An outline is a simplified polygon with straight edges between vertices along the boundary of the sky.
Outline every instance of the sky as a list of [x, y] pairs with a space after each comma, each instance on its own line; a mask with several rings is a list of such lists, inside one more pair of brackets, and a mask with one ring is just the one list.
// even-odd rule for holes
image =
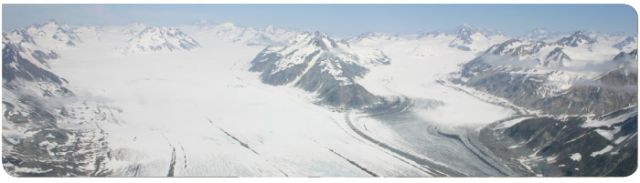
[[550, 30], [567, 32], [579, 30], [637, 34], [637, 15], [633, 7], [621, 4], [565, 5], [454, 5], [450, 4], [392, 5], [333, 5], [329, 4], [313, 5], [284, 5], [280, 4], [258, 5], [204, 5], [150, 4], [138, 5], [134, 4], [82, 5], [61, 4], [55, 5], [30, 5], [2, 4], [2, 28], [5, 32], [37, 23], [42, 23], [52, 19], [62, 23], [74, 25], [121, 25], [133, 23], [142, 23], [159, 26], [176, 26], [195, 23], [204, 20], [217, 23], [230, 22], [240, 25], [259, 28], [271, 25], [300, 31], [320, 31], [335, 36], [353, 36], [367, 32], [383, 32], [397, 34], [437, 31], [451, 31], [460, 25], [466, 24], [502, 32], [509, 35], [521, 35], [536, 28], [545, 28]]

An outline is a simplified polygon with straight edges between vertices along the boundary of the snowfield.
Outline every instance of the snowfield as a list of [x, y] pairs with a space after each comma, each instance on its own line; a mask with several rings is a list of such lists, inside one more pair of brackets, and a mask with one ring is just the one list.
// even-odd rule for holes
[[[357, 111], [351, 112], [316, 104], [315, 94], [289, 86], [275, 86], [261, 83], [259, 73], [249, 72], [250, 61], [269, 44], [280, 41], [297, 33], [269, 27], [262, 32], [225, 23], [218, 25], [187, 26], [177, 28], [151, 27], [142, 24], [106, 27], [83, 27], [74, 30], [82, 39], [81, 45], [58, 50], [60, 58], [49, 61], [52, 71], [71, 81], [71, 89], [84, 99], [93, 100], [117, 107], [121, 112], [118, 117], [121, 123], [99, 123], [106, 134], [113, 158], [105, 164], [113, 172], [112, 176], [437, 176], [494, 175], [499, 173], [471, 152], [468, 145], [439, 134], [448, 133], [462, 136], [489, 123], [511, 116], [514, 112], [508, 108], [492, 104], [437, 81], [475, 56], [475, 52], [448, 46], [452, 36], [439, 36], [415, 40], [363, 38], [368, 39], [341, 43], [352, 47], [352, 53], [359, 57], [388, 56], [393, 64], [368, 67], [369, 73], [356, 81], [374, 94], [382, 96], [406, 97], [413, 106], [388, 116], [417, 115], [403, 124], [364, 115]], [[495, 44], [487, 38], [477, 38], [479, 43], [466, 45], [473, 47]], [[460, 161], [446, 162], [441, 160], [454, 158]], [[129, 48], [123, 55], [123, 48]]]
[[476, 52], [463, 51], [448, 47], [445, 43], [449, 38], [443, 37], [432, 39], [423, 40], [391, 41], [380, 41], [376, 44], [368, 42], [370, 46], [380, 49], [391, 58], [392, 64], [380, 67], [372, 67], [371, 72], [358, 82], [374, 94], [381, 95], [400, 95], [421, 101], [430, 101], [431, 104], [419, 105], [414, 109], [419, 116], [431, 123], [446, 127], [478, 127], [510, 116], [514, 113], [510, 109], [488, 103], [463, 92], [441, 84], [436, 81], [445, 80], [447, 75], [458, 70], [460, 65], [467, 62], [475, 57]]
[[[603, 62], [637, 41], [635, 37], [617, 37], [597, 39], [603, 43], [592, 47], [591, 41], [578, 31], [564, 41], [567, 46], [553, 50], [549, 47], [526, 58], [501, 59], [489, 60], [487, 66], [479, 64], [480, 71], [462, 77], [463, 67], [489, 53], [488, 48], [513, 50], [525, 43], [510, 41], [502, 34], [486, 32], [463, 24], [456, 33], [429, 33], [414, 35], [365, 34], [351, 39], [337, 40], [323, 33], [295, 32], [271, 26], [261, 29], [237, 26], [231, 23], [213, 24], [206, 23], [177, 27], [156, 27], [139, 24], [125, 26], [79, 27], [60, 26], [56, 22], [29, 27], [23, 32], [13, 32], [5, 35], [5, 42], [21, 44], [26, 60], [69, 81], [67, 86], [73, 93], [73, 120], [58, 122], [61, 127], [88, 131], [89, 139], [100, 139], [100, 159], [92, 162], [96, 170], [92, 175], [125, 176], [204, 176], [237, 177], [272, 176], [317, 177], [347, 176], [402, 177], [446, 176], [520, 176], [534, 173], [534, 164], [542, 160], [553, 163], [561, 161], [564, 156], [542, 156], [535, 154], [525, 157], [510, 156], [515, 152], [496, 153], [489, 148], [496, 147], [483, 130], [492, 123], [492, 130], [510, 129], [523, 121], [543, 116], [543, 111], [526, 108], [481, 88], [463, 84], [485, 69], [495, 66], [512, 74], [550, 75], [535, 86], [536, 95], [555, 96], [572, 88], [576, 82], [596, 77], [601, 72], [579, 69], [619, 64]], [[595, 131], [612, 144], [589, 154], [577, 151], [567, 157], [577, 162], [620, 152], [612, 145], [625, 144], [633, 135], [618, 136], [626, 119], [637, 115], [637, 111], [619, 117], [601, 118], [588, 118], [581, 128], [598, 127]], [[3, 125], [4, 137], [13, 144], [30, 135], [12, 131], [20, 126]], [[553, 68], [531, 61], [546, 54], [558, 59]], [[26, 174], [30, 172], [45, 174], [49, 170], [18, 167], [14, 170]], [[10, 94], [2, 97], [20, 102], [19, 92], [3, 86]], [[59, 144], [46, 141], [36, 145], [50, 152]], [[526, 143], [514, 144], [504, 149], [519, 150]], [[34, 42], [26, 42], [25, 34], [37, 34]], [[98, 115], [110, 115], [99, 122], [89, 123]], [[620, 57], [629, 57], [636, 52], [622, 53]], [[605, 50], [586, 53], [581, 53], [591, 49]], [[565, 53], [575, 57], [565, 60]], [[50, 39], [52, 32], [56, 39]]]
[[312, 103], [312, 96], [298, 89], [267, 85], [260, 82], [256, 73], [247, 72], [249, 61], [263, 48], [204, 37], [194, 37], [202, 46], [189, 51], [161, 52], [154, 54], [142, 54], [122, 55], [113, 52], [129, 39], [115, 30], [108, 30], [101, 36], [84, 42], [81, 47], [60, 51], [64, 59], [51, 60], [52, 69], [74, 83], [74, 90], [105, 96], [108, 105], [121, 106], [123, 124], [110, 124], [102, 127], [108, 132], [109, 143], [116, 160], [108, 163], [109, 168], [116, 170], [114, 176], [321, 176], [429, 176], [424, 170], [406, 160], [362, 139], [344, 127], [344, 113], [335, 112]]

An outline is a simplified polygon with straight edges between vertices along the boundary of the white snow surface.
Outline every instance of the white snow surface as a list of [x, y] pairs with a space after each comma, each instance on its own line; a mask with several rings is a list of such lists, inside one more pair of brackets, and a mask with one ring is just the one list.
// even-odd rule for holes
[[583, 156], [579, 153], [573, 153], [575, 154], [571, 154], [570, 159], [574, 160], [575, 161], [580, 161], [582, 157]]
[[[269, 44], [268, 50], [291, 54], [289, 59], [277, 67], [283, 69], [302, 62], [301, 57], [312, 53], [318, 49], [301, 43], [286, 47], [283, 43], [307, 42], [315, 38], [307, 34], [284, 30], [270, 26], [264, 29], [245, 28], [229, 23], [178, 27], [180, 29], [152, 28], [141, 24], [113, 27], [78, 27], [74, 32], [80, 38], [62, 37], [66, 40], [80, 40], [73, 49], [61, 49], [60, 42], [43, 43], [55, 50], [62, 57], [50, 61], [51, 70], [70, 81], [70, 87], [75, 91], [104, 97], [99, 100], [121, 109], [121, 123], [103, 124], [114, 158], [107, 163], [116, 176], [244, 176], [371, 176], [353, 164], [354, 162], [381, 176], [428, 176], [413, 164], [355, 134], [345, 122], [345, 114], [312, 103], [314, 95], [292, 87], [273, 86], [261, 83], [258, 74], [248, 71], [252, 59]], [[472, 51], [464, 51], [450, 45], [455, 36], [447, 34], [427, 34], [419, 36], [396, 36], [379, 33], [372, 33], [346, 41], [336, 41], [320, 36], [319, 41], [328, 47], [325, 51], [369, 69], [368, 74], [355, 80], [373, 94], [383, 96], [404, 96], [416, 102], [410, 110], [427, 123], [440, 129], [477, 129], [493, 122], [513, 116], [515, 112], [510, 104], [486, 94], [475, 93], [438, 82], [492, 45], [507, 40], [501, 35], [472, 34], [473, 43], [465, 43]], [[363, 116], [352, 118], [357, 128], [392, 146], [427, 159], [433, 157], [410, 144], [383, 122]], [[593, 64], [580, 59], [609, 57], [614, 51], [603, 53], [583, 53], [586, 47], [564, 48], [574, 61], [568, 67]], [[580, 77], [568, 72], [559, 72], [550, 79], [549, 93], [563, 90]], [[184, 42], [197, 43], [199, 48], [173, 52], [171, 48]], [[166, 51], [158, 51], [151, 54], [120, 54], [121, 48], [135, 52], [147, 52], [151, 47]], [[325, 71], [340, 76], [342, 71], [337, 66], [328, 64]], [[611, 124], [606, 121], [589, 121], [588, 126], [606, 126]], [[387, 65], [377, 63], [384, 54], [391, 59], [391, 64]], [[519, 118], [500, 124], [502, 128], [515, 124]], [[622, 39], [597, 40], [612, 45]], [[606, 148], [590, 155], [606, 153], [611, 150]], [[19, 40], [19, 36], [7, 36], [13, 40]], [[533, 69], [526, 72], [547, 72]]]
[[[637, 111], [635, 112], [631, 112], [623, 114], [625, 115], [620, 115], [613, 118], [598, 119], [594, 118], [588, 118], [582, 126], [583, 127], [587, 128], [588, 127], [604, 127], [609, 128], [618, 123], [622, 123], [623, 122], [634, 115], [637, 115]], [[631, 106], [628, 108], [637, 108], [637, 106]]]
[[24, 29], [20, 29], [6, 33], [6, 35], [3, 34], [3, 38], [9, 39], [12, 42], [32, 42], [36, 44], [40, 47], [48, 49], [66, 49], [74, 47], [81, 42], [80, 38], [78, 36], [73, 29], [73, 28], [68, 25], [64, 24], [62, 25], [54, 21], [50, 21], [43, 24], [33, 25], [29, 26]]
[[175, 160], [173, 172], [175, 176], [306, 176], [370, 176], [329, 150], [334, 151], [379, 175], [394, 176], [428, 176], [423, 172], [388, 152], [362, 139], [344, 128], [344, 113], [334, 112], [311, 103], [310, 95], [299, 89], [266, 85], [260, 82], [256, 73], [248, 72], [250, 60], [263, 48], [221, 39], [215, 35], [199, 34], [193, 38], [201, 44], [201, 48], [183, 52], [160, 52], [152, 54], [141, 54], [123, 55], [115, 53], [114, 49], [127, 42], [128, 36], [122, 34], [122, 27], [104, 27], [99, 36], [86, 38], [83, 44], [76, 49], [60, 51], [61, 59], [51, 60], [52, 70], [71, 81], [73, 90], [91, 93], [98, 96], [105, 96], [108, 104], [122, 108], [121, 118], [123, 123], [101, 126], [108, 134], [109, 145], [113, 150], [113, 159], [106, 165], [114, 171], [114, 176], [168, 176], [171, 159]]
[[438, 36], [434, 37], [424, 37], [420, 39], [401, 39], [397, 40], [381, 39], [370, 39], [366, 43], [360, 42], [352, 43], [358, 46], [368, 46], [382, 50], [391, 60], [392, 64], [378, 67], [371, 67], [370, 72], [361, 79], [357, 81], [375, 95], [389, 95], [393, 96], [402, 95], [414, 99], [423, 99], [437, 101], [443, 103], [432, 108], [418, 108], [414, 109], [422, 118], [435, 124], [450, 127], [479, 127], [512, 115], [513, 111], [507, 108], [488, 103], [464, 92], [439, 84], [436, 80], [445, 79], [447, 75], [458, 70], [460, 65], [467, 62], [475, 57], [476, 53], [452, 48], [447, 45], [450, 40], [449, 36]]
[[163, 27], [159, 27], [149, 26], [142, 30], [129, 40], [127, 46], [121, 49], [123, 54], [131, 54], [149, 52], [169, 52], [181, 50], [189, 50], [194, 48], [199, 47], [199, 43], [195, 40], [180, 30], [176, 28]]
[[595, 157], [599, 155], [602, 155], [611, 151], [614, 147], [612, 145], [608, 145], [602, 149], [591, 153], [590, 155], [591, 157]]
[[[276, 68], [269, 74], [274, 74], [305, 63], [305, 74], [314, 64], [319, 63], [322, 67], [322, 71], [330, 74], [338, 80], [342, 81], [342, 84], [351, 84], [351, 78], [344, 73], [343, 64], [360, 66], [366, 68], [372, 67], [389, 63], [389, 59], [382, 51], [368, 47], [364, 47], [352, 46], [343, 41], [334, 39], [322, 33], [318, 32], [312, 33], [307, 32], [296, 35], [296, 37], [290, 40], [288, 45], [284, 46], [271, 46], [266, 48], [263, 53], [268, 54], [277, 54], [280, 58], [275, 63]], [[294, 81], [290, 83], [295, 83], [298, 81]]]

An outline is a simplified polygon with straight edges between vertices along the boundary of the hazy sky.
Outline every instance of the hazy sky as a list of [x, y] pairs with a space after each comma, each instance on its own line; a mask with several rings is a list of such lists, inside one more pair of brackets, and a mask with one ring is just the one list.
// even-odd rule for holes
[[194, 23], [203, 20], [214, 22], [231, 22], [241, 25], [257, 27], [272, 25], [299, 30], [318, 30], [336, 36], [351, 36], [366, 32], [411, 33], [427, 31], [449, 31], [460, 25], [465, 23], [481, 27], [498, 30], [511, 35], [519, 35], [535, 28], [544, 28], [557, 31], [591, 30], [595, 31], [637, 33], [637, 14], [632, 7], [625, 5], [112, 5], [4, 5], [3, 9], [3, 32], [36, 23], [40, 23], [53, 19], [63, 23], [99, 25], [124, 24], [139, 22], [153, 25], [170, 26]]

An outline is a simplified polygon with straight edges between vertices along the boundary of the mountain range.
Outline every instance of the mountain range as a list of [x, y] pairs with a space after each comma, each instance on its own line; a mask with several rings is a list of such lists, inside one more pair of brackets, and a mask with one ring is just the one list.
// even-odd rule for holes
[[[338, 39], [321, 32], [294, 31], [270, 26], [260, 29], [225, 23], [218, 24], [204, 23], [175, 27], [152, 26], [141, 24], [102, 27], [61, 25], [53, 21], [3, 33], [3, 165], [12, 176], [102, 176], [137, 175], [141, 168], [151, 175], [189, 175], [188, 156], [177, 135], [161, 125], [142, 128], [149, 131], [125, 140], [114, 138], [116, 131], [148, 116], [132, 113], [104, 100], [97, 100], [86, 91], [108, 95], [113, 86], [85, 91], [86, 83], [123, 83], [131, 87], [148, 87], [153, 91], [142, 95], [156, 96], [158, 101], [190, 101], [186, 106], [195, 111], [214, 105], [225, 105], [220, 110], [241, 106], [251, 109], [255, 101], [198, 102], [214, 96], [231, 94], [244, 95], [254, 92], [286, 92], [273, 94], [289, 98], [279, 102], [296, 104], [292, 109], [330, 110], [316, 128], [335, 123], [340, 130], [321, 135], [344, 133], [346, 143], [378, 148], [371, 154], [393, 158], [377, 161], [378, 157], [358, 156], [349, 153], [349, 146], [311, 136], [312, 130], [295, 137], [327, 148], [331, 158], [317, 156], [325, 163], [338, 166], [336, 159], [363, 175], [378, 176], [375, 172], [390, 176], [418, 175], [453, 176], [473, 175], [568, 176], [623, 176], [633, 173], [637, 156], [637, 36], [578, 31], [568, 34], [539, 29], [524, 36], [514, 37], [464, 24], [452, 32], [438, 32], [398, 35], [383, 33], [366, 33], [352, 38]], [[262, 132], [245, 123], [243, 128], [217, 121], [260, 122], [215, 114], [223, 117], [198, 121], [197, 125], [213, 125], [222, 137], [201, 136], [222, 145], [224, 138], [263, 163], [251, 170], [237, 171], [251, 173], [272, 171], [287, 176], [292, 172], [305, 175], [315, 172], [338, 175], [333, 168], [316, 170], [296, 164], [278, 164], [304, 159], [300, 156], [280, 156], [272, 154], [281, 151], [259, 145], [279, 135], [251, 135]], [[144, 149], [115, 148], [114, 143], [136, 144], [138, 139], [148, 138], [169, 143], [170, 156], [147, 162], [127, 162], [130, 157], [143, 156]], [[92, 61], [99, 57], [119, 65], [98, 65], [94, 72], [107, 73], [94, 82], [78, 81], [93, 74], [73, 67], [91, 67], [91, 64], [64, 64], [75, 59]], [[313, 117], [305, 116], [290, 123], [286, 120], [270, 123], [292, 126], [293, 131], [307, 129], [295, 125]], [[450, 123], [453, 113], [479, 116], [464, 118], [463, 128]], [[124, 91], [126, 98], [136, 105], [154, 103], [140, 95], [127, 96]], [[174, 105], [164, 118], [191, 124], [192, 118], [178, 120], [169, 116], [184, 109]], [[310, 101], [285, 95], [300, 92], [312, 96]], [[451, 162], [447, 159], [456, 150], [465, 161]], [[406, 174], [392, 170], [398, 167], [408, 168], [421, 174]], [[131, 75], [122, 75], [114, 68], [128, 70], [122, 67], [135, 67]], [[181, 84], [192, 82], [203, 88], [180, 88]], [[152, 171], [165, 161], [169, 165], [167, 170]], [[434, 139], [450, 144], [440, 145], [423, 143]], [[193, 93], [179, 100], [173, 100], [180, 92]], [[297, 103], [299, 100], [317, 105], [320, 109]], [[183, 167], [176, 167], [176, 159], [185, 161]], [[177, 74], [165, 74], [162, 69], [181, 72]], [[208, 90], [218, 86], [221, 81], [227, 88]], [[200, 97], [198, 90], [205, 90], [207, 95]], [[210, 55], [225, 55], [212, 60]], [[469, 122], [485, 120], [481, 125]], [[476, 164], [461, 165], [467, 160]], [[269, 113], [264, 117], [283, 115]], [[385, 170], [386, 163], [395, 166]], [[463, 108], [450, 107], [462, 103]], [[477, 104], [488, 108], [473, 108]], [[183, 64], [196, 64], [195, 68]]]

